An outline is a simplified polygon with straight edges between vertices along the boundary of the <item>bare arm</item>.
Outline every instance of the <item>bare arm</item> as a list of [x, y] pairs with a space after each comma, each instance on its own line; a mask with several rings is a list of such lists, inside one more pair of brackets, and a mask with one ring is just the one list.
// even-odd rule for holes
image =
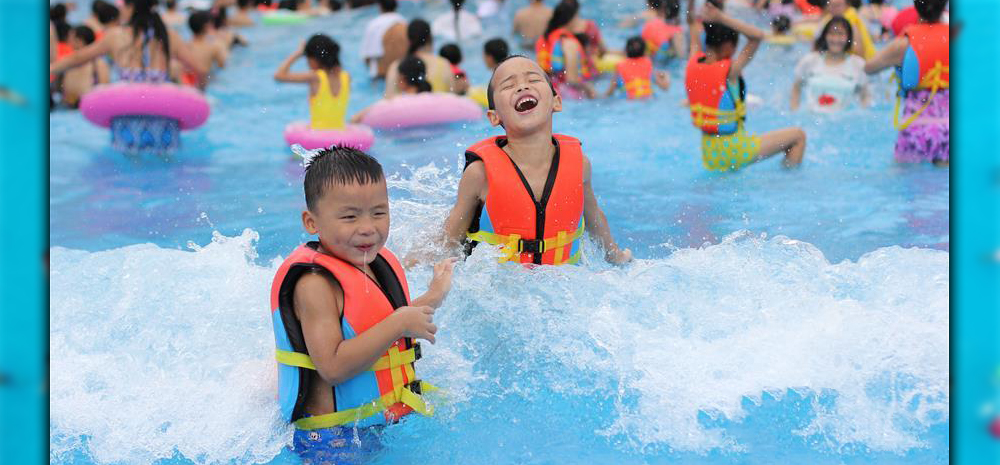
[[703, 31], [703, 25], [699, 22], [691, 22], [689, 26], [689, 37], [688, 56], [691, 57], [695, 56], [701, 52], [701, 34]]
[[220, 68], [225, 68], [228, 56], [228, 50], [225, 46], [218, 42], [213, 54], [213, 60], [216, 66]]
[[458, 250], [471, 225], [476, 209], [487, 193], [487, 177], [484, 163], [479, 160], [470, 164], [464, 171], [459, 183], [456, 202], [444, 223], [443, 240], [445, 248]]
[[301, 73], [291, 72], [290, 68], [295, 61], [302, 55], [302, 46], [286, 58], [279, 66], [278, 70], [274, 73], [274, 79], [279, 82], [301, 82], [312, 83], [315, 78], [316, 79], [315, 73]]
[[102, 39], [80, 49], [69, 55], [50, 64], [50, 74], [58, 74], [68, 69], [80, 66], [110, 52], [111, 43], [107, 34]]
[[419, 297], [411, 301], [410, 305], [416, 307], [423, 306], [427, 306], [435, 309], [439, 307], [450, 290], [454, 266], [458, 259], [453, 257], [444, 260], [435, 265], [432, 279], [428, 287], [428, 291]]
[[184, 65], [189, 69], [201, 75], [206, 75], [211, 71], [210, 64], [207, 66], [197, 61], [191, 53], [187, 44], [177, 32], [168, 28], [168, 35], [170, 42], [170, 46], [171, 54], [179, 60]]
[[432, 322], [433, 309], [429, 307], [401, 307], [377, 324], [353, 338], [345, 341], [341, 329], [340, 317], [344, 303], [343, 290], [336, 281], [319, 274], [304, 274], [296, 284], [293, 298], [297, 316], [302, 324], [303, 335], [309, 354], [320, 376], [330, 385], [337, 385], [369, 369], [393, 342], [404, 336], [424, 338], [433, 343], [436, 327]]
[[50, 53], [50, 64], [56, 60], [57, 54], [57, 36], [54, 24], [50, 21], [50, 30], [49, 28], [50, 36], [50, 45], [49, 49]]
[[704, 9], [705, 20], [711, 22], [718, 22], [729, 27], [746, 36], [748, 41], [731, 65], [728, 78], [730, 80], [734, 80], [739, 77], [747, 64], [751, 61], [766, 33], [762, 30], [741, 20], [736, 19], [715, 7], [712, 3], [706, 2]]
[[619, 77], [617, 73], [610, 79], [609, 86], [604, 95], [605, 98], [608, 98], [614, 95], [615, 90], [618, 88], [619, 82]]
[[671, 39], [671, 46], [674, 53], [676, 57], [681, 58], [685, 58], [688, 51], [688, 49], [684, 34], [682, 33], [676, 33]]
[[668, 90], [670, 85], [670, 78], [669, 74], [665, 71], [655, 71], [654, 76], [654, 80], [656, 84], [660, 89], [664, 90]]
[[872, 74], [879, 72], [886, 68], [893, 66], [897, 66], [901, 64], [909, 43], [908, 37], [904, 36], [898, 36], [884, 48], [878, 51], [871, 59], [867, 60], [864, 69], [865, 73]]
[[386, 89], [385, 89], [384, 98], [390, 98], [395, 96], [400, 93], [398, 88], [399, 74], [398, 69], [399, 59], [391, 64], [387, 70], [385, 80]]
[[630, 249], [620, 250], [612, 237], [606, 217], [598, 204], [592, 188], [591, 179], [591, 165], [589, 159], [584, 155], [583, 162], [584, 204], [584, 216], [587, 231], [593, 238], [597, 240], [605, 251], [605, 258], [609, 263], [620, 264], [631, 261], [632, 255]]
[[98, 82], [100, 84], [105, 84], [110, 82], [110, 70], [108, 64], [103, 60], [95, 60], [95, 65], [97, 70]]
[[797, 79], [793, 84], [791, 93], [790, 104], [790, 109], [794, 111], [798, 109], [800, 104], [801, 92], [801, 88], [803, 84], [802, 79]]

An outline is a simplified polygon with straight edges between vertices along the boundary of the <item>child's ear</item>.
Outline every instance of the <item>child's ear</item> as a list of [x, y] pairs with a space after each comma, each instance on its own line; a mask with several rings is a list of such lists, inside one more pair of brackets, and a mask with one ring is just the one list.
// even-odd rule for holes
[[316, 227], [316, 222], [314, 217], [312, 213], [308, 210], [304, 210], [302, 213], [302, 222], [304, 227], [309, 234], [314, 235], [318, 234], [318, 231]]
[[562, 102], [561, 95], [557, 93], [553, 98], [553, 112], [560, 112], [562, 109]]
[[487, 116], [492, 126], [502, 126], [502, 122], [499, 117], [499, 116], [495, 110], [487, 110]]

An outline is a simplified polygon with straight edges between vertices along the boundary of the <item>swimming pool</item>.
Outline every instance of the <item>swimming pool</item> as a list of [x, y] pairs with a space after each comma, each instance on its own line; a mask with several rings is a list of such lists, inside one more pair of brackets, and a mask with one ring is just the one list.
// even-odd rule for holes
[[[809, 138], [804, 166], [787, 172], [773, 159], [732, 174], [709, 174], [701, 166], [697, 135], [683, 106], [680, 66], [671, 67], [673, 87], [649, 102], [570, 102], [555, 119], [555, 130], [581, 138], [594, 167], [594, 188], [618, 241], [631, 248], [639, 260], [625, 268], [610, 268], [590, 249], [586, 267], [530, 271], [494, 263], [484, 247], [457, 268], [453, 292], [438, 313], [439, 338], [420, 365], [421, 376], [447, 389], [434, 418], [414, 418], [387, 430], [381, 463], [563, 463], [574, 459], [618, 463], [946, 463], [948, 455], [949, 170], [893, 164], [890, 86], [878, 79], [876, 108], [825, 116], [787, 112], [792, 67], [807, 47], [793, 50], [763, 49], [745, 73], [750, 92], [762, 97], [765, 105], [751, 111], [747, 128], [754, 132], [801, 124]], [[271, 77], [280, 60], [312, 32], [327, 32], [342, 44], [341, 60], [353, 77], [351, 114], [376, 100], [380, 90], [366, 80], [357, 57], [357, 27], [376, 13], [368, 8], [294, 25], [245, 30], [252, 47], [237, 51], [209, 89], [214, 111], [205, 127], [183, 135], [183, 148], [170, 160], [125, 158], [109, 149], [109, 135], [72, 112], [58, 111], [50, 117], [51, 363], [51, 460], [63, 463], [296, 462], [286, 450], [292, 433], [277, 417], [267, 295], [278, 258], [307, 238], [300, 225], [302, 168], [282, 142], [284, 124], [308, 116], [304, 87], [274, 84]], [[371, 151], [389, 172], [393, 222], [389, 245], [400, 254], [434, 234], [452, 202], [466, 146], [498, 132], [484, 121], [457, 127], [380, 134]], [[479, 54], [483, 40], [510, 30], [507, 23], [486, 24], [487, 34], [463, 46], [466, 70], [475, 84], [487, 79]], [[616, 18], [617, 3], [585, 4], [583, 16]], [[610, 18], [602, 30], [617, 49], [633, 31], [618, 30]], [[419, 267], [408, 276], [415, 292], [424, 289], [430, 270]], [[424, 6], [433, 20], [446, 6], [433, 2]], [[403, 1], [402, 14], [414, 18], [418, 5]]]

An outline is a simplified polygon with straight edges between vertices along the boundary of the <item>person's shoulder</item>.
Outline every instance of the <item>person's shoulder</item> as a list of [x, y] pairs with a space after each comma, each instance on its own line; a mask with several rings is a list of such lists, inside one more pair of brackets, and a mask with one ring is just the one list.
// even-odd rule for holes
[[847, 62], [849, 66], [854, 67], [863, 68], [865, 64], [865, 59], [857, 55], [853, 54], [849, 54], [848, 59], [847, 57]]

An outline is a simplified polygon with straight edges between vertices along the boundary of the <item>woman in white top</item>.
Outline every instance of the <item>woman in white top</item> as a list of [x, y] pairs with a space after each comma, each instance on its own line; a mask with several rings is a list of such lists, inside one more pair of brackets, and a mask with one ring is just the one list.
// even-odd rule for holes
[[867, 83], [867, 76], [864, 72], [864, 59], [849, 52], [854, 41], [853, 32], [849, 22], [841, 16], [834, 16], [827, 23], [815, 41], [814, 50], [800, 60], [795, 69], [795, 80], [792, 88], [791, 101], [791, 110], [797, 110], [804, 96], [806, 107], [815, 111], [830, 112], [842, 109], [856, 98], [862, 106], [870, 105], [870, 94]]
[[460, 42], [464, 39], [476, 37], [482, 33], [482, 26], [479, 19], [476, 15], [461, 9], [466, 0], [449, 0], [453, 8], [453, 12], [444, 14], [435, 19], [431, 24], [431, 28], [434, 36], [443, 38], [448, 41]]

